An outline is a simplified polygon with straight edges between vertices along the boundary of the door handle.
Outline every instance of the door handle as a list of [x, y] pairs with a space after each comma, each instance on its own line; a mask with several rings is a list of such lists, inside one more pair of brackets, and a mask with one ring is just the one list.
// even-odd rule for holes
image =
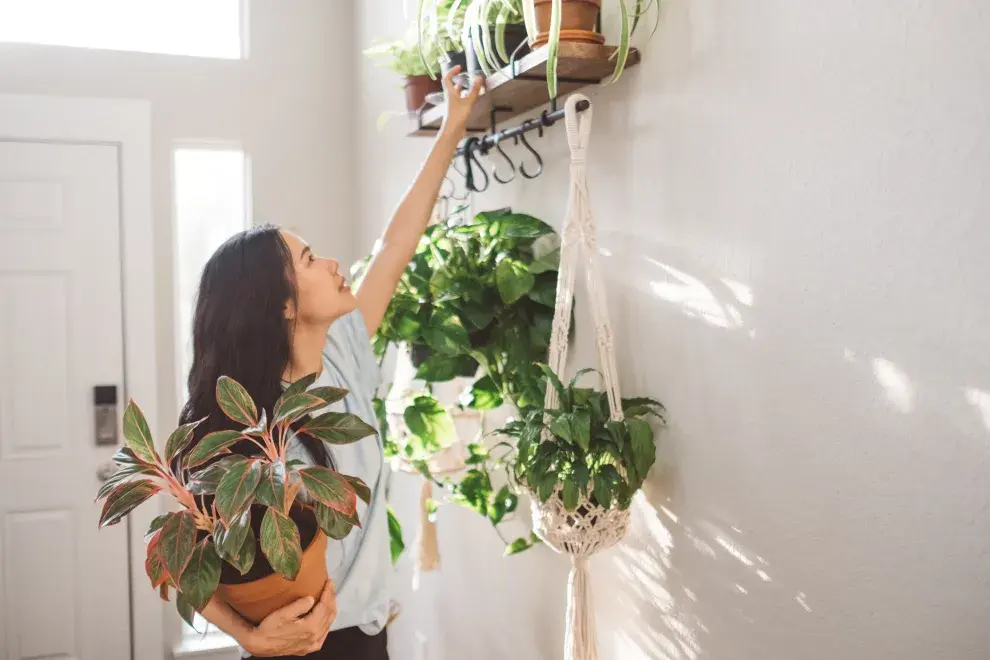
[[117, 387], [113, 384], [93, 387], [94, 398], [95, 444], [99, 446], [112, 446], [118, 444], [117, 421]]

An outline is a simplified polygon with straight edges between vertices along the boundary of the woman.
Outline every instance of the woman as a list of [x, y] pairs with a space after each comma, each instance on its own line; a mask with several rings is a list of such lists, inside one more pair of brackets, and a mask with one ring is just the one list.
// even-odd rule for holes
[[[352, 294], [336, 260], [317, 257], [301, 238], [269, 226], [250, 229], [231, 238], [213, 255], [203, 271], [194, 318], [193, 338], [194, 358], [189, 377], [189, 399], [182, 413], [182, 422], [209, 417], [199, 431], [212, 430], [225, 424], [214, 395], [216, 379], [225, 374], [242, 383], [258, 404], [269, 411], [285, 385], [311, 373], [320, 373], [315, 386], [328, 385], [349, 389], [343, 408], [372, 424], [375, 420], [371, 400], [379, 373], [369, 344], [426, 227], [445, 174], [466, 129], [468, 117], [482, 85], [479, 79], [465, 96], [453, 81], [457, 67], [446, 75], [443, 82], [448, 101], [446, 118], [426, 162], [389, 223], [358, 291]], [[391, 569], [383, 473], [384, 463], [380, 438], [370, 437], [353, 444], [334, 448], [330, 457], [322, 444], [300, 437], [296, 457], [314, 463], [333, 464], [337, 470], [363, 479], [373, 491], [370, 505], [358, 504], [362, 528], [356, 528], [341, 542], [327, 545], [328, 581], [318, 602], [306, 597], [272, 614], [256, 627], [215, 597], [205, 609], [202, 616], [238, 641], [245, 654], [257, 657], [303, 656], [339, 660], [387, 660], [385, 629], [389, 604], [386, 586]]]

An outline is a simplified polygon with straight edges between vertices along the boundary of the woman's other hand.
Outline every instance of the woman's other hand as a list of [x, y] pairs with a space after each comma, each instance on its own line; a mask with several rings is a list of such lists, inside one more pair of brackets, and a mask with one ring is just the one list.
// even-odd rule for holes
[[328, 580], [325, 584], [319, 600], [314, 605], [312, 597], [302, 598], [274, 612], [262, 621], [248, 638], [240, 642], [246, 651], [255, 657], [289, 656], [303, 656], [321, 649], [337, 613], [336, 597], [332, 581]]
[[462, 87], [454, 80], [461, 72], [461, 66], [455, 66], [450, 69], [443, 78], [444, 97], [446, 101], [446, 111], [441, 132], [451, 136], [458, 141], [466, 135], [468, 121], [473, 107], [485, 82], [484, 77], [479, 76], [474, 81], [471, 88], [467, 93], [462, 95]]

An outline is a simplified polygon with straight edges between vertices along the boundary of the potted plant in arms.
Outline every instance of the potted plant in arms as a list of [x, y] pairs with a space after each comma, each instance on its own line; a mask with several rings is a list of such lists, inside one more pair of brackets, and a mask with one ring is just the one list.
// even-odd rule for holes
[[[224, 414], [243, 429], [214, 431], [193, 443], [196, 429], [205, 420], [180, 426], [169, 437], [161, 454], [157, 449], [142, 411], [132, 400], [123, 416], [124, 447], [113, 457], [120, 469], [106, 481], [96, 496], [104, 501], [99, 526], [114, 525], [158, 492], [168, 493], [179, 509], [156, 517], [147, 532], [146, 573], [166, 601], [172, 588], [177, 591], [176, 605], [181, 617], [192, 625], [193, 613], [202, 610], [216, 594], [247, 620], [258, 624], [266, 615], [306, 595], [317, 599], [327, 578], [324, 557], [327, 539], [342, 539], [359, 523], [356, 500], [370, 501], [370, 490], [362, 481], [327, 468], [288, 460], [289, 443], [294, 433], [304, 434], [330, 445], [351, 443], [375, 433], [375, 429], [352, 414], [333, 412], [311, 415], [346, 396], [347, 390], [325, 387], [311, 389], [316, 373], [289, 385], [272, 409], [270, 422], [266, 410], [259, 410], [242, 385], [224, 376], [217, 383], [217, 401]], [[234, 454], [230, 449], [246, 444], [252, 450]]]

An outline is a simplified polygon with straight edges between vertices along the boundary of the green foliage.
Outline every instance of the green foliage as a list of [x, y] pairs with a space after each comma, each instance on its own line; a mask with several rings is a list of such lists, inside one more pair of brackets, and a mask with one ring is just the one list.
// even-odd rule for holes
[[377, 65], [393, 70], [403, 76], [414, 76], [433, 75], [442, 54], [438, 43], [427, 44], [421, 54], [419, 40], [414, 24], [401, 39], [379, 39], [371, 46], [363, 50], [363, 54], [370, 59]]
[[[301, 563], [302, 551], [298, 527], [289, 515], [293, 508], [314, 508], [320, 527], [333, 539], [342, 539], [360, 523], [356, 514], [356, 500], [370, 501], [371, 490], [359, 479], [322, 467], [312, 467], [285, 459], [292, 424], [347, 395], [346, 389], [327, 387], [308, 389], [316, 379], [314, 373], [288, 386], [274, 406], [270, 424], [267, 410], [259, 410], [247, 391], [234, 380], [222, 375], [217, 381], [217, 404], [228, 418], [246, 428], [213, 432], [192, 444], [198, 422], [181, 426], [171, 433], [165, 445], [165, 460], [156, 450], [146, 418], [134, 401], [129, 403], [123, 417], [125, 444], [113, 458], [119, 468], [99, 490], [96, 500], [104, 500], [99, 526], [114, 525], [157, 492], [168, 492], [181, 509], [156, 517], [148, 530], [145, 568], [152, 585], [167, 601], [170, 587], [177, 589], [176, 607], [187, 622], [209, 602], [218, 584], [223, 560], [245, 575], [251, 569], [259, 548], [277, 573], [294, 580]], [[351, 414], [326, 412], [305, 422], [299, 431], [329, 445], [349, 443], [376, 433], [373, 427]], [[251, 506], [264, 507], [260, 538], [256, 539], [251, 527]], [[234, 445], [253, 444], [256, 450], [249, 455], [230, 454]], [[300, 503], [295, 500], [300, 493], [307, 495]]]

